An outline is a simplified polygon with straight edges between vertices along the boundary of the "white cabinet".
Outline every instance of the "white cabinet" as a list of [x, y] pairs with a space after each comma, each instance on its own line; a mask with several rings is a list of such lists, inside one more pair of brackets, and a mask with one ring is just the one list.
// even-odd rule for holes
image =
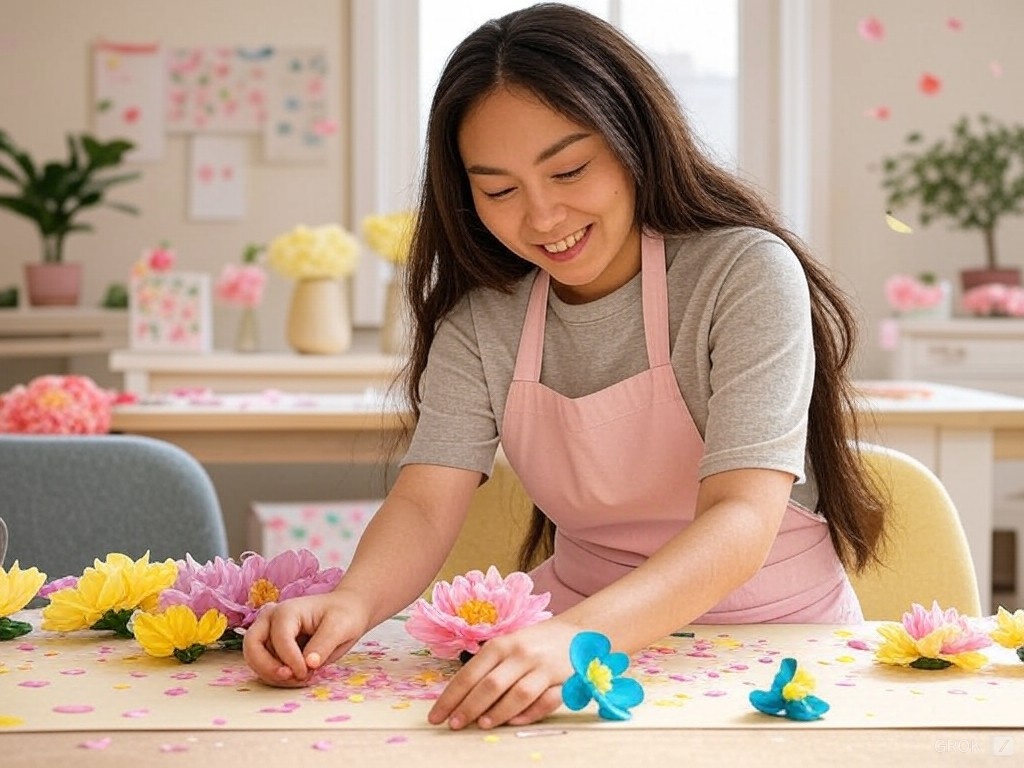
[[[899, 334], [898, 343], [893, 355], [891, 373], [893, 378], [946, 383], [1024, 397], [1024, 318], [957, 318], [948, 320], [903, 319], [898, 322]], [[1015, 600], [1019, 608], [1024, 597], [1024, 462], [1000, 462], [996, 470], [994, 494], [994, 520], [997, 533], [995, 544], [995, 582], [1015, 586]]]

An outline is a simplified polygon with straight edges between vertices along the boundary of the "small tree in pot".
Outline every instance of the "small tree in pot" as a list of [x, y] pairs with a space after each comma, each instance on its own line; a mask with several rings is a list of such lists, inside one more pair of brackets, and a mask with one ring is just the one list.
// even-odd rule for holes
[[[0, 130], [0, 180], [14, 184], [14, 192], [0, 194], [0, 207], [29, 219], [37, 226], [42, 242], [42, 265], [64, 264], [64, 240], [70, 233], [94, 231], [90, 224], [79, 221], [80, 215], [89, 208], [104, 206], [136, 215], [138, 211], [133, 205], [105, 200], [110, 187], [140, 178], [140, 172], [112, 173], [122, 163], [125, 155], [134, 145], [129, 141], [118, 139], [104, 142], [86, 134], [67, 136], [67, 158], [63, 161], [52, 161], [37, 165], [26, 152], [18, 147], [5, 131]], [[66, 293], [51, 301], [43, 299], [41, 303], [77, 303], [77, 276], [73, 298]], [[30, 298], [33, 290], [33, 278], [29, 276]]]
[[906, 139], [907, 149], [896, 155], [884, 158], [882, 187], [887, 192], [887, 207], [895, 210], [908, 203], [917, 204], [919, 224], [927, 226], [938, 219], [949, 219], [955, 228], [980, 231], [984, 237], [986, 251], [986, 269], [963, 270], [961, 276], [965, 289], [984, 282], [1020, 283], [1019, 268], [1001, 268], [997, 260], [996, 235], [998, 224], [1006, 217], [1024, 214], [1024, 125], [1005, 125], [986, 115], [980, 115], [974, 123], [962, 116], [953, 126], [951, 135], [926, 147], [919, 131], [909, 134]]

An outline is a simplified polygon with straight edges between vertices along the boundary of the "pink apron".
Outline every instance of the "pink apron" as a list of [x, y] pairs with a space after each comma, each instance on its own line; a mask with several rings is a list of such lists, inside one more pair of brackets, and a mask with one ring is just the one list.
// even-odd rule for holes
[[[573, 400], [539, 383], [550, 278], [542, 269], [534, 281], [502, 424], [501, 441], [505, 454], [532, 499], [558, 526], [553, 556], [532, 572], [537, 592], [551, 591], [551, 610], [559, 613], [635, 568], [694, 519], [698, 485], [698, 465], [704, 450], [703, 441], [680, 394], [670, 358], [664, 241], [644, 236], [642, 246], [642, 305], [649, 369], [597, 392]], [[701, 617], [695, 623], [854, 623], [862, 620], [859, 604], [831, 542], [823, 519], [791, 503], [766, 562], [756, 575]]]

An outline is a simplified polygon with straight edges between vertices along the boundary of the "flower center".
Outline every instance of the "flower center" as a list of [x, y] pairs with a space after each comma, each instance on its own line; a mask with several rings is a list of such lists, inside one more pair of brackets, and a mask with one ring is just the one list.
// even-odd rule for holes
[[612, 680], [613, 676], [610, 668], [602, 663], [599, 658], [594, 658], [589, 664], [587, 670], [586, 675], [589, 680], [597, 691], [603, 694], [608, 692], [612, 687]]
[[813, 676], [809, 673], [802, 669], [798, 669], [790, 682], [783, 687], [782, 692], [783, 698], [788, 701], [801, 700], [811, 693], [815, 687], [815, 682]]
[[277, 601], [280, 595], [278, 588], [271, 582], [263, 577], [254, 581], [249, 591], [248, 602], [253, 608], [258, 608], [267, 603]]
[[68, 394], [59, 390], [49, 390], [39, 395], [39, 404], [44, 408], [56, 410], [62, 409], [68, 405], [70, 398]]
[[483, 600], [471, 599], [461, 604], [455, 614], [464, 620], [471, 625], [483, 623], [496, 624], [498, 617], [498, 612], [496, 607], [492, 602]]

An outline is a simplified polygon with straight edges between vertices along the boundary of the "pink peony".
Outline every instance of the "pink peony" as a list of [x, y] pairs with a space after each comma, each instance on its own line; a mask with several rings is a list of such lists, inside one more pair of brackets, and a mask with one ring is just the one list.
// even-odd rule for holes
[[928, 283], [909, 275], [899, 274], [890, 277], [885, 283], [884, 290], [889, 305], [898, 312], [904, 313], [933, 308], [940, 305], [944, 298], [944, 290], [941, 285], [934, 283]]
[[100, 388], [90, 377], [73, 375], [44, 375], [34, 379], [27, 385], [17, 385], [0, 397], [0, 433], [55, 434], [100, 434], [109, 432], [111, 421], [111, 409], [117, 393]]
[[410, 635], [426, 644], [434, 655], [441, 658], [457, 659], [462, 652], [477, 653], [483, 642], [515, 631], [549, 618], [553, 615], [545, 609], [550, 599], [550, 592], [532, 596], [533, 581], [526, 573], [515, 572], [503, 579], [495, 567], [491, 565], [486, 575], [476, 569], [463, 576], [456, 576], [451, 584], [440, 580], [434, 586], [430, 603], [421, 598], [413, 606], [406, 628]]
[[986, 316], [1024, 316], [1024, 288], [996, 283], [989, 283], [974, 287], [963, 295], [962, 300], [963, 309], [975, 315]]
[[992, 641], [987, 633], [973, 627], [967, 617], [963, 616], [953, 607], [943, 611], [935, 600], [931, 610], [926, 610], [921, 604], [913, 603], [910, 612], [903, 613], [902, 624], [911, 638], [919, 641], [937, 630], [946, 629], [948, 635], [943, 639], [941, 650], [942, 655], [952, 655], [977, 650], [991, 645]]
[[174, 250], [165, 246], [162, 246], [144, 251], [143, 258], [146, 265], [154, 272], [166, 272], [173, 268], [176, 258], [176, 254]]
[[325, 593], [335, 588], [343, 575], [343, 570], [335, 567], [322, 570], [315, 554], [307, 549], [285, 551], [268, 560], [255, 552], [244, 556], [241, 564], [218, 557], [203, 566], [187, 555], [185, 561], [178, 561], [178, 578], [172, 586], [161, 593], [160, 602], [162, 608], [178, 604], [188, 605], [198, 617], [213, 608], [227, 616], [229, 629], [250, 626], [263, 605], [303, 595]]
[[215, 294], [217, 298], [225, 303], [246, 307], [256, 307], [261, 303], [267, 278], [265, 270], [257, 264], [248, 264], [240, 265], [229, 263], [224, 266], [220, 275], [215, 284]]

